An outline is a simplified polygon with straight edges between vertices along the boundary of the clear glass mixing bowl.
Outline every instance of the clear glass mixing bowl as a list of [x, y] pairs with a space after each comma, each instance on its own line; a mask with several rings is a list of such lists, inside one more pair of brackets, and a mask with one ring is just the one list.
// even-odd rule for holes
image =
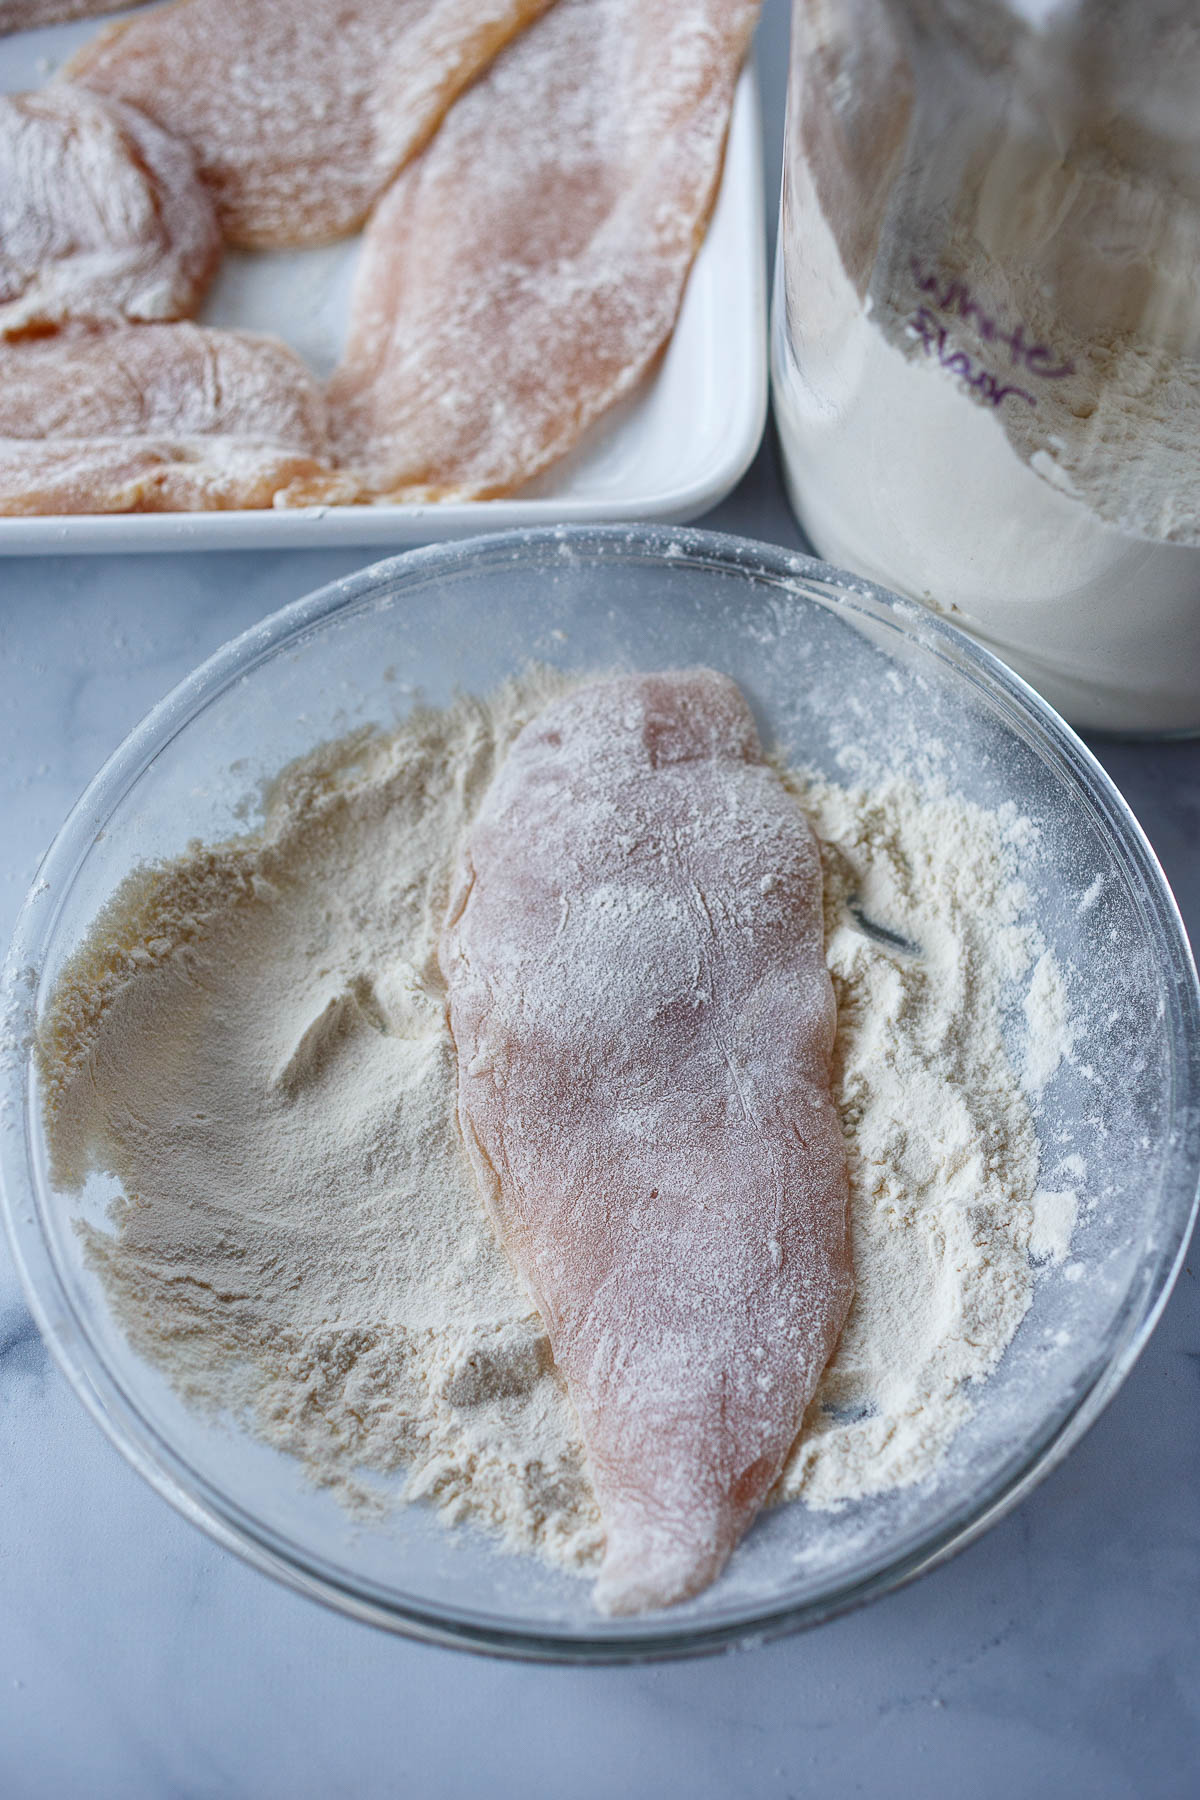
[[[19, 922], [6, 974], [0, 1158], [8, 1226], [31, 1305], [56, 1358], [81, 1398], [136, 1468], [184, 1513], [260, 1568], [365, 1620], [439, 1642], [546, 1659], [597, 1661], [692, 1653], [806, 1626], [895, 1586], [964, 1544], [1019, 1500], [1077, 1441], [1128, 1373], [1166, 1299], [1193, 1220], [1200, 1150], [1200, 999], [1186, 939], [1166, 882], [1133, 817], [1101, 769], [1063, 723], [1003, 665], [923, 608], [782, 549], [681, 529], [567, 529], [507, 534], [413, 552], [378, 564], [291, 605], [229, 645], [175, 689], [124, 742], [75, 807], [48, 853]], [[300, 1467], [224, 1420], [193, 1414], [126, 1342], [82, 1256], [74, 1218], [102, 1219], [112, 1188], [98, 1177], [69, 1197], [51, 1186], [30, 1037], [60, 968], [131, 865], [246, 830], [246, 797], [297, 753], [365, 722], [393, 723], [419, 697], [442, 703], [458, 688], [483, 693], [531, 658], [579, 671], [712, 664], [739, 679], [788, 760], [845, 777], [846, 753], [925, 779], [944, 778], [982, 805], [1012, 801], [1039, 826], [1025, 873], [1040, 929], [1067, 969], [1082, 1028], [1074, 1057], [1048, 1085], [1037, 1128], [1057, 1160], [1078, 1151], [1090, 1174], [1068, 1265], [1040, 1273], [1033, 1306], [934, 1481], [825, 1514], [794, 1503], [763, 1516], [714, 1588], [668, 1613], [608, 1622], [592, 1610], [589, 1584], [501, 1551], [479, 1531], [446, 1528], [418, 1504], [363, 1523], [307, 1484]]]

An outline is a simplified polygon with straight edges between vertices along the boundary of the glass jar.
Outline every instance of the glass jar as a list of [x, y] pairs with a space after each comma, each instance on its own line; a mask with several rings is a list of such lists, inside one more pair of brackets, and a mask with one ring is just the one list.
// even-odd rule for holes
[[1200, 8], [1176, 0], [794, 0], [783, 192], [772, 341], [775, 404], [789, 492], [800, 521], [822, 556], [935, 606], [984, 640], [1079, 726], [1142, 732], [1200, 731]]

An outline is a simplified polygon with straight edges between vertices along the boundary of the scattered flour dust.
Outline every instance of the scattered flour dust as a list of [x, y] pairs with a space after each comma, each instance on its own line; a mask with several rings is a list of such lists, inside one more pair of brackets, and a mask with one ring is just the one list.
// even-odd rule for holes
[[[470, 1518], [565, 1567], [592, 1563], [603, 1540], [574, 1416], [554, 1370], [540, 1320], [490, 1233], [457, 1132], [453, 1057], [435, 952], [455, 845], [514, 735], [564, 683], [535, 670], [491, 697], [417, 712], [393, 735], [367, 731], [321, 748], [287, 769], [268, 792], [260, 830], [130, 874], [61, 978], [39, 1039], [56, 1180], [71, 1188], [99, 1167], [121, 1186], [111, 1232], [81, 1223], [88, 1255], [132, 1341], [194, 1406], [237, 1413], [350, 1505], [372, 1504], [381, 1474], [404, 1472], [406, 1497], [427, 1497], [451, 1520]], [[995, 1366], [1032, 1300], [1033, 1260], [1062, 1260], [1075, 1218], [1072, 1193], [1041, 1195], [1029, 1095], [1071, 1047], [1059, 972], [1023, 913], [1016, 864], [1031, 827], [1011, 810], [995, 814], [893, 777], [852, 789], [795, 774], [792, 779], [825, 846], [827, 957], [839, 1006], [834, 1080], [849, 1152], [856, 1301], [777, 1491], [823, 1508], [931, 1474], [972, 1406], [963, 1385]], [[1024, 1086], [1001, 1037], [1001, 1009], [1025, 991]]]

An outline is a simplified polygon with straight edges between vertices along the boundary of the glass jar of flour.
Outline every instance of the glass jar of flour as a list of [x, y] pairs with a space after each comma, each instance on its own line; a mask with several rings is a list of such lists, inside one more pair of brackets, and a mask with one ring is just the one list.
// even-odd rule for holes
[[1079, 726], [1146, 732], [1200, 731], [1200, 7], [1175, 0], [795, 0], [773, 345], [776, 409], [790, 497], [820, 554], [931, 604], [987, 642]]

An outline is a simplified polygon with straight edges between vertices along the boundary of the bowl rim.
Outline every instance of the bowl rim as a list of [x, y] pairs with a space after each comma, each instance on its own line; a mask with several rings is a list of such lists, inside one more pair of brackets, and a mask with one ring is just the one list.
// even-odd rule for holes
[[[224, 645], [176, 685], [123, 740], [76, 801], [43, 858], [17, 921], [0, 990], [0, 1197], [12, 1253], [31, 1312], [70, 1386], [131, 1465], [182, 1514], [249, 1563], [300, 1591], [354, 1617], [424, 1641], [526, 1660], [584, 1663], [634, 1662], [702, 1654], [780, 1636], [813, 1625], [894, 1589], [964, 1547], [1018, 1503], [1071, 1450], [1118, 1390], [1156, 1325], [1181, 1266], [1200, 1201], [1200, 987], [1184, 927], [1168, 883], [1134, 815], [1102, 766], [1048, 704], [993, 655], [932, 610], [802, 553], [740, 537], [688, 527], [636, 524], [524, 528], [425, 546], [368, 565], [291, 602]], [[256, 1519], [199, 1471], [147, 1421], [105, 1361], [62, 1278], [43, 1216], [50, 1189], [39, 1189], [31, 1143], [36, 1127], [31, 1042], [40, 976], [61, 911], [100, 829], [157, 755], [221, 692], [313, 629], [441, 572], [479, 572], [491, 564], [566, 554], [611, 563], [664, 561], [757, 578], [838, 611], [865, 614], [967, 676], [1073, 785], [1105, 831], [1144, 904], [1165, 959], [1172, 1080], [1169, 1141], [1160, 1227], [1137, 1269], [1105, 1340], [1042, 1426], [974, 1493], [933, 1528], [910, 1531], [886, 1561], [806, 1599], [739, 1609], [704, 1625], [659, 1614], [648, 1627], [596, 1627], [595, 1634], [500, 1623], [494, 1616], [414, 1599], [340, 1567]]]

